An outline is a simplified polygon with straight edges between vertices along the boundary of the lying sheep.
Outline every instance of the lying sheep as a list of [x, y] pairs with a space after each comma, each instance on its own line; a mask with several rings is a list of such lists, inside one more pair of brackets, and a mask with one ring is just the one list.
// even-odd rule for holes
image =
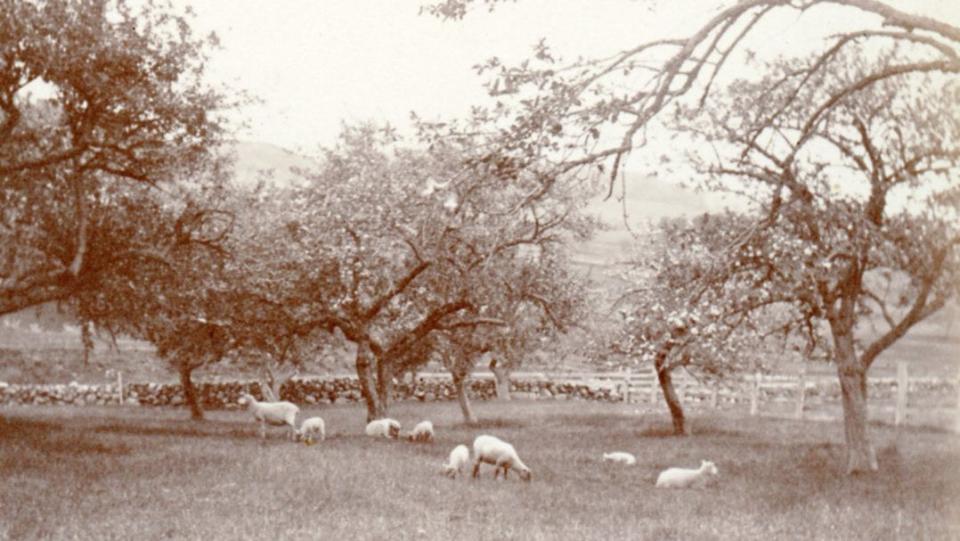
[[630, 466], [636, 464], [636, 458], [632, 454], [624, 452], [612, 452], [610, 453], [603, 453], [602, 457], [603, 461], [606, 461], [618, 463]]
[[416, 425], [410, 432], [404, 436], [410, 441], [423, 442], [431, 442], [434, 438], [434, 431], [432, 422], [428, 420], [424, 420]]
[[449, 455], [448, 462], [443, 467], [443, 473], [452, 478], [456, 478], [457, 475], [462, 472], [463, 467], [469, 462], [469, 450], [466, 445], [461, 444], [454, 448]]
[[373, 420], [367, 424], [365, 431], [368, 436], [377, 437], [398, 438], [400, 433], [401, 426], [399, 422], [393, 419], [388, 418]]
[[476, 438], [473, 445], [474, 456], [473, 478], [478, 478], [480, 463], [487, 463], [495, 466], [495, 480], [502, 468], [506, 480], [509, 468], [515, 468], [523, 481], [530, 481], [532, 477], [532, 472], [519, 458], [513, 446], [493, 436], [487, 435], [481, 435]]
[[665, 488], [685, 488], [693, 486], [701, 486], [707, 482], [709, 476], [714, 476], [718, 475], [718, 470], [712, 461], [703, 460], [699, 469], [674, 468], [670, 468], [660, 473], [657, 479], [656, 487]]
[[314, 436], [319, 435], [320, 442], [325, 440], [325, 425], [324, 420], [320, 417], [311, 417], [303, 421], [297, 433], [298, 438], [308, 444], [314, 444]]
[[297, 434], [297, 428], [295, 421], [299, 409], [295, 404], [286, 401], [272, 402], [259, 402], [251, 394], [242, 393], [238, 401], [239, 405], [246, 405], [248, 410], [252, 413], [256, 421], [260, 421], [260, 431], [261, 439], [265, 439], [266, 427], [267, 424], [278, 426], [287, 425], [291, 427], [291, 435], [294, 439]]

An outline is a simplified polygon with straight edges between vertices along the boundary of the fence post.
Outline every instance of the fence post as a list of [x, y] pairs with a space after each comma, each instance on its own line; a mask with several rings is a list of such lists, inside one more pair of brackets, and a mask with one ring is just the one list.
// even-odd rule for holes
[[908, 393], [908, 369], [906, 361], [898, 361], [897, 366], [897, 388], [894, 425], [899, 426], [906, 418], [906, 413]]
[[654, 379], [651, 380], [650, 395], [650, 403], [656, 405], [658, 398], [658, 380], [656, 377], [656, 373], [654, 373]]
[[805, 400], [806, 376], [807, 368], [805, 364], [801, 367], [801, 370], [798, 376], [798, 384], [796, 408], [794, 414], [795, 419], [803, 419]]
[[719, 384], [717, 383], [713, 383], [711, 395], [710, 404], [711, 408], [716, 409], [718, 404]]
[[124, 393], [123, 384], [122, 371], [117, 370], [118, 404], [122, 406], [124, 403]]
[[755, 373], [753, 385], [751, 390], [750, 403], [750, 415], [755, 417], [758, 413], [758, 406], [761, 376], [759, 371]]
[[623, 380], [624, 389], [623, 392], [623, 402], [629, 404], [630, 402], [630, 390], [631, 374], [629, 370], [624, 371]]

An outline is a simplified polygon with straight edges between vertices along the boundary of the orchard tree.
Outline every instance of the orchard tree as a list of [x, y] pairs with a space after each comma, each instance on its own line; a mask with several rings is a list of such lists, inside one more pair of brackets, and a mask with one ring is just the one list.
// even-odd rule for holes
[[[227, 102], [203, 83], [204, 53], [212, 41], [193, 37], [186, 19], [152, 3], [135, 8], [120, 0], [22, 2], [7, 0], [0, 4], [0, 212], [0, 315], [48, 302], [65, 302], [74, 308], [80, 300], [121, 294], [106, 287], [126, 283], [121, 275], [150, 272], [144, 269], [168, 267], [175, 252], [194, 247], [208, 214], [180, 197], [177, 180], [216, 178], [220, 160], [213, 153], [223, 134], [223, 123], [217, 115]], [[79, 308], [81, 318], [94, 316], [95, 310]]]
[[[826, 70], [816, 70], [822, 59], [784, 61], [769, 67], [766, 81], [734, 83], [720, 105], [683, 122], [710, 151], [691, 155], [694, 164], [712, 183], [756, 195], [758, 219], [728, 250], [729, 277], [752, 282], [765, 296], [781, 301], [797, 315], [794, 327], [812, 346], [824, 349], [836, 365], [842, 392], [848, 458], [847, 469], [851, 472], [877, 469], [876, 457], [866, 431], [867, 372], [877, 357], [918, 323], [939, 310], [957, 294], [960, 232], [957, 227], [957, 171], [960, 149], [960, 84], [924, 75], [881, 81], [850, 95], [840, 91], [880, 68], [853, 55], [839, 55], [826, 62]], [[866, 332], [871, 323], [883, 321], [880, 332]], [[884, 58], [877, 63], [896, 66], [897, 58]]]
[[[494, 57], [480, 68], [494, 75], [488, 90], [499, 98], [496, 107], [476, 109], [476, 117], [487, 120], [502, 135], [496, 158], [556, 180], [564, 173], [588, 167], [609, 173], [612, 188], [625, 157], [654, 140], [664, 146], [672, 122], [662, 112], [676, 113], [678, 120], [694, 122], [686, 111], [730, 112], [734, 119], [716, 128], [730, 132], [710, 136], [740, 147], [742, 155], [717, 167], [713, 173], [749, 180], [744, 192], [750, 197], [762, 185], [759, 217], [732, 251], [771, 275], [769, 294], [810, 283], [793, 306], [808, 315], [807, 336], [816, 337], [818, 320], [831, 327], [833, 355], [843, 387], [849, 472], [877, 469], [875, 454], [865, 434], [866, 370], [875, 357], [920, 320], [941, 307], [948, 295], [947, 276], [954, 265], [956, 187], [948, 185], [935, 203], [953, 203], [953, 211], [919, 213], [890, 210], [887, 197], [894, 185], [915, 185], [940, 170], [955, 136], [949, 123], [955, 112], [937, 117], [937, 107], [957, 102], [955, 94], [922, 101], [916, 77], [930, 75], [950, 92], [960, 67], [960, 29], [943, 21], [902, 11], [880, 0], [743, 0], [724, 6], [689, 36], [644, 42], [611, 56], [564, 63], [541, 41], [533, 59], [508, 67]], [[841, 21], [844, 29], [825, 37], [799, 65], [761, 64], [758, 78], [731, 84], [727, 66], [747, 67], [762, 53], [750, 49], [751, 39], [778, 14], [792, 11]], [[828, 165], [846, 167], [867, 180], [866, 193], [844, 198], [824, 191], [826, 170]], [[863, 307], [872, 303], [890, 329], [858, 353], [854, 330]], [[892, 313], [890, 301], [869, 285], [874, 276], [905, 280], [908, 293], [903, 316]], [[885, 114], [881, 99], [867, 98], [873, 109], [856, 109], [857, 101], [872, 92], [881, 97], [898, 85], [902, 87], [895, 110], [906, 114], [903, 122]], [[462, 18], [473, 0], [449, 0], [427, 6], [427, 10], [443, 18]], [[831, 172], [840, 193], [849, 194], [842, 185], [852, 175]], [[812, 155], [817, 148], [833, 149], [826, 160]], [[728, 109], [735, 93], [751, 96]], [[784, 52], [765, 42], [763, 54]]]
[[629, 262], [623, 277], [631, 286], [614, 306], [621, 317], [621, 334], [612, 344], [613, 349], [628, 359], [652, 364], [677, 436], [691, 433], [672, 379], [673, 371], [681, 368], [701, 379], [719, 380], [745, 369], [756, 369], [778, 346], [783, 351], [789, 344], [783, 328], [792, 322], [790, 314], [782, 306], [783, 299], [769, 294], [754, 280], [737, 275], [725, 266], [724, 252], [752, 222], [747, 216], [728, 213], [719, 215], [706, 214], [691, 220], [680, 218], [661, 221], [658, 228], [638, 243], [636, 256]]
[[[502, 326], [507, 319], [506, 307], [498, 302], [514, 284], [524, 283], [524, 274], [535, 275], [540, 259], [536, 255], [557, 249], [566, 238], [586, 232], [590, 223], [577, 217], [579, 198], [534, 193], [539, 180], [518, 178], [511, 184], [490, 170], [486, 162], [471, 161], [470, 145], [438, 138], [425, 150], [406, 149], [389, 130], [365, 126], [346, 129], [338, 147], [327, 151], [319, 169], [306, 177], [310, 181], [285, 212], [286, 227], [274, 230], [282, 236], [268, 246], [290, 246], [288, 252], [271, 259], [277, 266], [291, 270], [292, 296], [310, 303], [302, 323], [304, 329], [338, 330], [356, 346], [356, 369], [370, 419], [385, 416], [393, 378], [411, 362], [410, 352], [436, 332], [480, 326]], [[546, 309], [558, 301], [546, 285], [532, 284], [523, 294]]]

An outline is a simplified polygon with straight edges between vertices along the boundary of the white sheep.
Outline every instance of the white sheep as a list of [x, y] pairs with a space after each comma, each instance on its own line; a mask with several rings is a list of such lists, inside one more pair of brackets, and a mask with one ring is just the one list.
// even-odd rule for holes
[[462, 472], [463, 467], [469, 462], [469, 450], [466, 445], [460, 444], [453, 449], [449, 455], [448, 462], [443, 467], [443, 473], [451, 478], [455, 478], [458, 474]]
[[698, 486], [706, 483], [708, 476], [714, 476], [718, 475], [718, 470], [712, 461], [703, 460], [699, 469], [675, 468], [670, 468], [660, 473], [657, 479], [656, 487], [665, 488], [685, 488], [693, 486]]
[[609, 453], [603, 453], [602, 457], [603, 461], [606, 461], [618, 463], [630, 466], [636, 464], [636, 458], [632, 454], [625, 452], [611, 452]]
[[509, 468], [515, 468], [523, 481], [531, 481], [532, 471], [521, 461], [512, 445], [493, 436], [487, 435], [481, 435], [476, 438], [473, 444], [474, 458], [473, 477], [478, 478], [480, 463], [487, 463], [495, 466], [495, 479], [497, 478], [502, 468], [506, 480]]
[[434, 431], [432, 422], [428, 420], [424, 420], [416, 425], [410, 432], [404, 436], [410, 441], [423, 442], [431, 442], [434, 438]]
[[267, 424], [278, 426], [289, 425], [292, 431], [291, 435], [294, 439], [297, 434], [297, 427], [295, 421], [299, 409], [295, 404], [286, 401], [272, 402], [259, 402], [251, 395], [247, 393], [242, 393], [238, 401], [239, 404], [246, 405], [248, 410], [252, 413], [256, 421], [260, 421], [260, 427], [261, 439], [265, 439], [266, 427]]
[[309, 445], [314, 443], [314, 437], [318, 435], [321, 442], [325, 440], [325, 425], [324, 420], [320, 417], [311, 417], [303, 421], [297, 433], [298, 438], [302, 440]]
[[393, 419], [387, 418], [373, 420], [367, 424], [365, 431], [368, 436], [377, 437], [397, 438], [399, 436], [401, 426], [399, 422]]

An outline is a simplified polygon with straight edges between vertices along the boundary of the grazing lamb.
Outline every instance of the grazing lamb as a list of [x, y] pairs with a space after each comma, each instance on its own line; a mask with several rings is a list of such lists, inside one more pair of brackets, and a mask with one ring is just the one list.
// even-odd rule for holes
[[706, 483], [709, 476], [714, 476], [718, 475], [718, 470], [712, 461], [703, 460], [699, 469], [674, 468], [670, 468], [660, 473], [656, 483], [656, 487], [665, 488], [685, 488], [693, 486], [700, 486]]
[[310, 417], [302, 422], [297, 434], [297, 437], [309, 445], [314, 443], [314, 436], [319, 435], [320, 442], [325, 440], [325, 425], [324, 420], [320, 417]]
[[602, 456], [603, 461], [606, 461], [618, 463], [630, 466], [636, 464], [636, 458], [632, 454], [624, 452], [612, 452], [610, 453], [604, 453]]
[[367, 424], [365, 431], [368, 436], [377, 437], [398, 438], [400, 433], [401, 426], [399, 422], [393, 419], [388, 418], [373, 420]]
[[461, 444], [454, 448], [449, 455], [448, 462], [443, 467], [443, 473], [452, 478], [456, 478], [457, 475], [462, 472], [463, 467], [469, 462], [469, 450], [466, 445]]
[[495, 465], [495, 480], [502, 468], [506, 480], [509, 468], [515, 468], [523, 481], [530, 481], [533, 473], [519, 458], [513, 446], [493, 436], [487, 435], [481, 435], [476, 438], [473, 444], [474, 456], [473, 478], [478, 478], [480, 464], [485, 463]]
[[406, 439], [417, 442], [431, 442], [434, 438], [434, 431], [432, 422], [428, 420], [424, 420], [416, 425], [410, 432], [405, 435]]
[[286, 401], [272, 402], [259, 402], [251, 394], [243, 393], [237, 402], [242, 405], [246, 405], [248, 410], [252, 413], [256, 421], [260, 421], [260, 427], [261, 439], [265, 439], [266, 427], [267, 424], [278, 426], [286, 425], [290, 426], [292, 431], [291, 435], [294, 439], [298, 432], [295, 420], [299, 409], [295, 404]]

